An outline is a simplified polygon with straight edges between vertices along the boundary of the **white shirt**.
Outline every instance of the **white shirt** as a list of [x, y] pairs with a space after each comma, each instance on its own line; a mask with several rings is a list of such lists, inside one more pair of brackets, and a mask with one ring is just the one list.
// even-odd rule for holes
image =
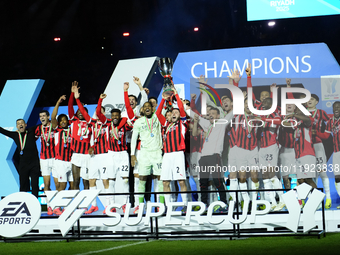
[[[140, 117], [140, 110], [143, 105], [148, 101], [148, 97], [144, 89], [141, 92], [141, 97], [140, 104], [136, 106], [133, 110], [134, 113], [136, 117]], [[131, 143], [132, 131], [127, 131], [126, 134], [126, 139], [127, 143]], [[127, 113], [125, 110], [121, 115], [123, 117], [127, 117], [128, 119]]]
[[[225, 117], [217, 120], [215, 120], [215, 122], [211, 124], [210, 121], [205, 119], [201, 117], [199, 117], [199, 124], [206, 133], [207, 131], [207, 137], [204, 141], [203, 147], [201, 151], [201, 157], [204, 156], [210, 156], [214, 154], [218, 154], [221, 155], [223, 150], [224, 140], [227, 125], [230, 125], [230, 122], [233, 117], [233, 111], [230, 111]], [[195, 115], [193, 111], [190, 111], [190, 116], [193, 118], [192, 114]]]

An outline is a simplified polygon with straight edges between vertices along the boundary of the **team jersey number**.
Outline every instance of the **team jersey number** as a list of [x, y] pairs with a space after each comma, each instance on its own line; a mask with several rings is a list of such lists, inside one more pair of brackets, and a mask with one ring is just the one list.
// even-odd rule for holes
[[266, 161], [272, 161], [273, 159], [273, 154], [266, 154]]
[[120, 171], [128, 171], [129, 168], [128, 165], [122, 165], [122, 170]]
[[[88, 138], [89, 130], [87, 130], [86, 134], [84, 134], [86, 130], [86, 127], [82, 127], [81, 129], [81, 133], [80, 131], [79, 136], [81, 136], [85, 139], [87, 139]], [[82, 135], [83, 134], [85, 135]]]

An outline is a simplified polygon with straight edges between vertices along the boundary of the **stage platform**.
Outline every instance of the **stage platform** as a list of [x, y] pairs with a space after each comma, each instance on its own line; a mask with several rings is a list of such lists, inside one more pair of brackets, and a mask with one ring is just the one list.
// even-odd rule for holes
[[[183, 212], [181, 216], [171, 216], [171, 219], [164, 215], [157, 217], [152, 217], [151, 220], [146, 219], [145, 212], [138, 217], [130, 209], [130, 214], [124, 215], [122, 210], [118, 208], [117, 213], [121, 215], [121, 221], [117, 224], [117, 217], [111, 217], [104, 215], [102, 211], [98, 211], [90, 215], [82, 215], [69, 232], [63, 237], [60, 230], [59, 216], [48, 216], [46, 212], [43, 212], [40, 219], [35, 227], [21, 239], [36, 239], [40, 240], [61, 239], [134, 239], [183, 238], [190, 238], [194, 239], [215, 237], [220, 238], [237, 238], [251, 236], [292, 235], [315, 235], [319, 236], [327, 232], [340, 232], [340, 210], [334, 209], [316, 211], [315, 216], [316, 227], [313, 230], [305, 233], [303, 231], [303, 227], [302, 213], [299, 224], [298, 231], [295, 233], [286, 228], [288, 217], [288, 211], [284, 210], [280, 212], [271, 212], [265, 215], [257, 215], [255, 224], [251, 222], [249, 213], [246, 219], [242, 224], [233, 224], [229, 222], [229, 213], [213, 213], [211, 218], [205, 215], [187, 217]], [[213, 218], [214, 224], [208, 222]], [[234, 220], [238, 216], [234, 214]], [[134, 224], [140, 220], [140, 224]], [[217, 224], [215, 223], [220, 221], [224, 222]]]

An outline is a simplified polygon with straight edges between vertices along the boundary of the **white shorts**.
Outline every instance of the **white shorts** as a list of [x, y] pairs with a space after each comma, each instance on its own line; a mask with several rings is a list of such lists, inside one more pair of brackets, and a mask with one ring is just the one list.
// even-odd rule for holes
[[88, 168], [88, 163], [90, 156], [89, 154], [83, 154], [77, 153], [73, 153], [71, 159], [71, 163], [76, 166], [82, 168]]
[[316, 162], [315, 156], [309, 155], [307, 155], [296, 159], [296, 171], [297, 179], [314, 178], [316, 177], [316, 166], [315, 162]]
[[333, 167], [329, 166], [329, 171], [333, 171], [335, 176], [339, 176], [340, 174], [340, 151], [338, 152], [334, 152], [333, 155], [333, 162], [332, 166]]
[[49, 158], [51, 159], [40, 159], [41, 175], [44, 176], [50, 176], [51, 172], [53, 177], [56, 177], [56, 174], [54, 172], [53, 167], [55, 159], [53, 158]]
[[245, 171], [249, 172], [249, 170], [258, 170], [259, 168], [258, 163], [259, 165], [259, 158], [258, 149], [256, 148], [253, 150], [252, 151], [246, 150], [242, 148], [238, 148], [238, 154], [236, 155], [237, 169], [243, 171]]
[[199, 166], [200, 153], [198, 152], [194, 152], [190, 153], [190, 175], [194, 177], [197, 177], [199, 174], [198, 166]]
[[278, 160], [278, 156], [279, 150], [277, 145], [275, 144], [264, 148], [260, 148], [259, 153], [259, 160], [260, 168], [265, 167], [273, 167], [277, 166]]
[[133, 173], [135, 174], [139, 174], [139, 169], [138, 171], [139, 166], [138, 168], [139, 163], [138, 165], [139, 158], [139, 154], [140, 150], [136, 150], [135, 154], [137, 161], [136, 165], [135, 165]]
[[139, 163], [138, 167], [139, 175], [142, 176], [147, 176], [152, 174], [156, 176], [160, 176], [161, 175], [162, 167], [162, 161], [163, 159], [161, 150], [151, 151], [146, 150], [142, 148], [139, 153]]
[[296, 160], [295, 159], [295, 152], [294, 148], [287, 148], [282, 146], [279, 151], [279, 161], [278, 159], [279, 166], [281, 170], [281, 176], [286, 176], [292, 173], [292, 168], [295, 167]]
[[186, 178], [185, 163], [185, 159], [184, 152], [182, 151], [175, 151], [177, 152], [173, 152], [165, 153], [163, 156], [162, 169], [161, 176], [161, 180], [167, 180], [165, 181], [176, 180], [185, 180]]
[[236, 146], [233, 146], [233, 147], [229, 149], [228, 160], [228, 169], [229, 173], [232, 172], [237, 172], [238, 168], [237, 161], [237, 156], [239, 152], [240, 154], [240, 148]]
[[73, 153], [71, 159], [71, 163], [76, 166], [81, 168], [80, 173], [80, 177], [84, 179], [85, 180], [89, 180], [89, 174], [88, 163], [91, 155], [87, 154]]
[[190, 178], [190, 174], [191, 158], [190, 153], [186, 153], [186, 152], [184, 153], [185, 159], [185, 168], [186, 178]]
[[128, 151], [118, 151], [120, 152], [113, 151], [109, 151], [108, 153], [111, 157], [110, 161], [110, 165], [108, 167], [108, 178], [111, 179], [116, 179], [116, 177], [119, 171], [121, 177], [129, 177], [130, 164], [129, 160], [129, 156], [127, 152]]
[[57, 176], [53, 176], [58, 179], [58, 182], [73, 182], [72, 165], [72, 163], [67, 161], [64, 161], [56, 159], [54, 163], [54, 171], [56, 175]]
[[314, 149], [315, 153], [316, 160], [317, 170], [321, 171], [322, 170], [327, 170], [327, 159], [324, 148], [323, 143], [315, 143], [317, 144], [313, 144]]
[[111, 166], [112, 166], [111, 160], [111, 156], [107, 153], [102, 153], [104, 154], [96, 154], [89, 158], [89, 179], [108, 179], [108, 167]]

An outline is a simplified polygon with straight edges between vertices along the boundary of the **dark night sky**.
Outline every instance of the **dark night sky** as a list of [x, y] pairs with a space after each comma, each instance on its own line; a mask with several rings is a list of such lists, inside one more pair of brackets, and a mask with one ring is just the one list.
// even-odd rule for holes
[[[268, 27], [268, 21], [246, 22], [246, 0], [168, 0], [98, 0], [94, 1], [80, 0], [42, 0], [32, 1], [2, 0], [0, 4], [0, 57], [0, 85], [2, 89], [7, 79], [45, 79], [45, 84], [35, 106], [53, 106], [61, 94], [69, 94], [71, 82], [76, 79], [81, 86], [83, 101], [89, 104], [95, 104], [99, 94], [103, 92], [117, 63], [121, 59], [155, 56], [176, 58], [179, 52], [267, 45], [325, 42], [335, 56], [338, 62], [340, 61], [340, 15], [332, 16], [277, 20], [275, 27]], [[130, 37], [122, 37], [123, 32], [130, 32]], [[60, 37], [62, 41], [54, 42], [53, 37]], [[199, 32], [192, 31], [197, 25]], [[158, 92], [151, 90], [151, 94]]]

